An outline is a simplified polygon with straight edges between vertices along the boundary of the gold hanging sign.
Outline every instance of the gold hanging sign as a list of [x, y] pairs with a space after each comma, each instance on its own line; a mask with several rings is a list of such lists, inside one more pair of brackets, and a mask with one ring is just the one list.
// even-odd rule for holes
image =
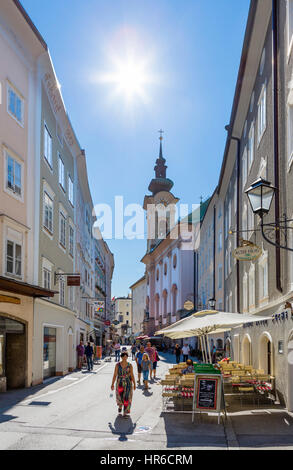
[[258, 259], [261, 256], [262, 252], [262, 248], [261, 248], [254, 244], [246, 240], [241, 240], [241, 246], [237, 248], [233, 251], [233, 257], [240, 261], [254, 261]]
[[186, 301], [184, 304], [184, 309], [189, 311], [193, 310], [194, 306], [193, 302], [189, 301]]

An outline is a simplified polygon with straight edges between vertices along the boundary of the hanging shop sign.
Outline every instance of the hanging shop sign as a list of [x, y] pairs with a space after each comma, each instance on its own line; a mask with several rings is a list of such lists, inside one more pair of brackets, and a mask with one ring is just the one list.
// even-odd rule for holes
[[189, 301], [186, 301], [184, 304], [184, 309], [189, 311], [193, 310], [194, 306], [193, 302]]
[[111, 324], [110, 320], [105, 320], [104, 323], [105, 326], [110, 326]]
[[256, 245], [251, 243], [247, 241], [243, 241], [243, 245], [237, 248], [233, 251], [233, 257], [240, 261], [252, 261], [256, 260], [260, 257], [262, 253], [262, 249]]
[[96, 313], [103, 313], [105, 309], [105, 301], [94, 301], [95, 314]]
[[67, 286], [80, 286], [80, 275], [73, 275], [71, 276], [67, 276]]

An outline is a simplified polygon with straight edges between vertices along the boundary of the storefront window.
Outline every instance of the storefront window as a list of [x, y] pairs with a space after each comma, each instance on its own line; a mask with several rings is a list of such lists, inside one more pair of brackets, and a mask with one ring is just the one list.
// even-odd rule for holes
[[44, 327], [44, 336], [43, 359], [43, 366], [44, 378], [50, 377], [55, 375], [56, 371], [56, 329], [54, 328]]

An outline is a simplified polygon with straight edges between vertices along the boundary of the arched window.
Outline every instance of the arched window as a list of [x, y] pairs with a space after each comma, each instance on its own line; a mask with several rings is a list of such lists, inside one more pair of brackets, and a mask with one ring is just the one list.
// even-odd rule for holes
[[167, 273], [167, 263], [165, 263], [164, 266], [164, 274], [166, 277]]
[[155, 300], [156, 314], [156, 319], [158, 319], [160, 315], [160, 298], [159, 294], [156, 294]]
[[176, 314], [177, 310], [177, 286], [175, 283], [172, 287], [172, 307], [171, 305], [172, 311], [172, 315], [174, 316]]
[[177, 257], [176, 253], [173, 257], [173, 268], [176, 269], [177, 263]]
[[167, 315], [167, 306], [168, 294], [166, 288], [163, 292], [163, 311], [164, 315]]

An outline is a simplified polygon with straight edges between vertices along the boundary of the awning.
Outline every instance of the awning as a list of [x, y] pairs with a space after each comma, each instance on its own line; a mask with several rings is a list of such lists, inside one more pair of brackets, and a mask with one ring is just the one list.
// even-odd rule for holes
[[20, 281], [0, 276], [0, 290], [11, 292], [21, 295], [28, 296], [36, 298], [41, 297], [52, 297], [59, 292], [50, 290], [37, 286]]
[[259, 321], [267, 320], [272, 317], [263, 317], [255, 315], [224, 312], [220, 312], [213, 310], [210, 311], [207, 310], [203, 311], [197, 312], [188, 317], [181, 320], [170, 326], [155, 333], [156, 336], [161, 334], [172, 339], [181, 339], [196, 336], [201, 336], [217, 332], [220, 333], [242, 325], [246, 323], [253, 323]]

